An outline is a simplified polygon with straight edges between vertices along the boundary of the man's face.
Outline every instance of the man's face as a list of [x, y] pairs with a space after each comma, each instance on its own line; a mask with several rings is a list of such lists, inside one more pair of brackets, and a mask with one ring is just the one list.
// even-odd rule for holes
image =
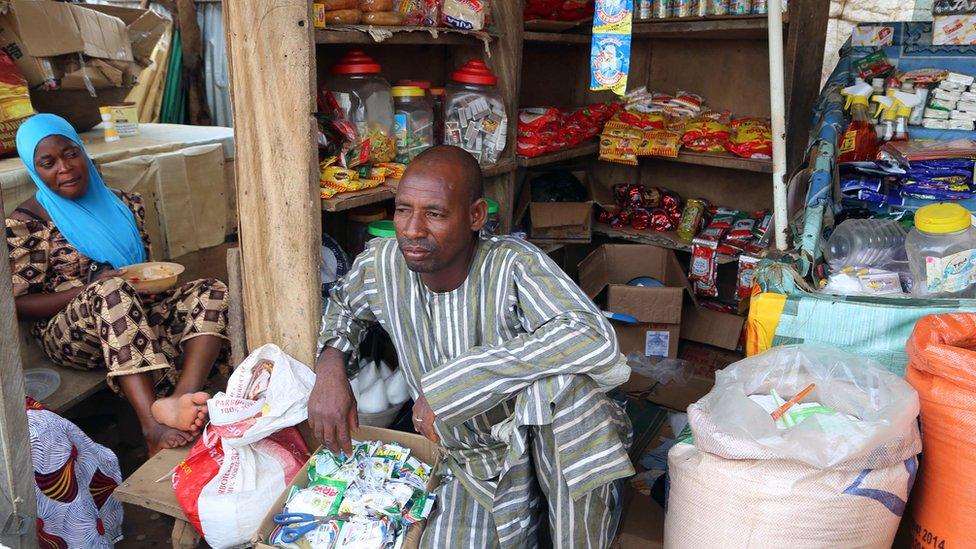
[[480, 230], [485, 216], [477, 214], [479, 209], [484, 209], [484, 201], [480, 200], [472, 205], [470, 193], [461, 182], [450, 183], [450, 171], [434, 165], [423, 165], [412, 171], [408, 170], [397, 189], [394, 223], [400, 249], [409, 269], [419, 273], [437, 273], [468, 257], [468, 253], [473, 245], [472, 232]]
[[40, 141], [36, 147], [34, 154], [34, 168], [44, 184], [61, 197], [71, 200], [77, 199], [85, 195], [89, 182], [89, 174], [85, 154], [78, 145], [66, 137], [59, 135], [52, 135]]

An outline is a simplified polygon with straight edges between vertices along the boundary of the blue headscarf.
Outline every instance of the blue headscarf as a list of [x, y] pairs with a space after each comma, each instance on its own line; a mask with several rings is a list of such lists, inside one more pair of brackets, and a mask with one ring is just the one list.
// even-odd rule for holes
[[[36, 198], [71, 245], [85, 256], [97, 262], [111, 264], [115, 269], [146, 261], [145, 249], [132, 211], [106, 186], [87, 153], [80, 137], [67, 121], [53, 114], [38, 114], [23, 122], [16, 135], [17, 150], [37, 188]], [[34, 167], [34, 153], [39, 142], [52, 135], [61, 135], [76, 143], [81, 149], [88, 167], [88, 186], [84, 195], [74, 201], [58, 195], [43, 182]]]

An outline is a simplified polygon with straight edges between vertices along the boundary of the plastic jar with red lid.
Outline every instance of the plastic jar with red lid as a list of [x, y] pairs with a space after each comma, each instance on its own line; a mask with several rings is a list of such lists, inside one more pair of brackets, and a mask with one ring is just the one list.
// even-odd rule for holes
[[347, 52], [331, 69], [331, 77], [327, 79], [326, 88], [335, 100], [344, 117], [356, 127], [361, 142], [369, 141], [369, 162], [393, 162], [396, 154], [396, 140], [393, 133], [394, 111], [393, 99], [389, 82], [380, 75], [381, 66], [361, 50], [354, 49]]
[[452, 74], [451, 80], [446, 87], [446, 96], [444, 102], [444, 144], [459, 146], [473, 155], [481, 166], [489, 166], [496, 163], [505, 147], [507, 128], [507, 115], [502, 97], [497, 87], [497, 78], [481, 59], [472, 59]]

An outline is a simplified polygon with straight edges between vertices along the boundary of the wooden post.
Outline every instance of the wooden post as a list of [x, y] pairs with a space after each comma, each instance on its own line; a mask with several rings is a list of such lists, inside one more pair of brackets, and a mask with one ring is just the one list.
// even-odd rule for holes
[[230, 73], [236, 148], [235, 160], [247, 341], [250, 349], [265, 343], [276, 343], [301, 362], [312, 365], [321, 315], [320, 274], [321, 221], [315, 141], [314, 102], [315, 72], [312, 28], [307, 0], [238, 0], [224, 4], [224, 20]]
[[[9, 266], [6, 238], [0, 238], [0, 543], [12, 549], [37, 547], [35, 523], [36, 509], [35, 485], [25, 405], [24, 383], [17, 323]], [[0, 211], [4, 210], [0, 197]]]

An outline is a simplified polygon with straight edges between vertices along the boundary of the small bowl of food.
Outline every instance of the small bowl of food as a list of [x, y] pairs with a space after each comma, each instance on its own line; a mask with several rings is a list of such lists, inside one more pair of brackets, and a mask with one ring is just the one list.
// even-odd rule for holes
[[158, 294], [174, 288], [181, 273], [185, 270], [184, 266], [169, 262], [148, 262], [128, 266], [124, 268], [126, 272], [123, 276], [134, 288], [138, 292], [144, 294]]

